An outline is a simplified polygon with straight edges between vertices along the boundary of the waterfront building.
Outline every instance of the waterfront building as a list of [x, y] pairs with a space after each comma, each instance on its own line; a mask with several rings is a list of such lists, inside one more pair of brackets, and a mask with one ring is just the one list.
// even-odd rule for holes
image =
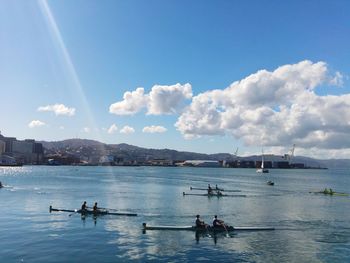
[[0, 134], [0, 155], [6, 155], [6, 161], [10, 157], [14, 158], [18, 164], [41, 164], [43, 159], [43, 148], [41, 143], [38, 143], [31, 139], [22, 140], [18, 140], [14, 137], [6, 137]]

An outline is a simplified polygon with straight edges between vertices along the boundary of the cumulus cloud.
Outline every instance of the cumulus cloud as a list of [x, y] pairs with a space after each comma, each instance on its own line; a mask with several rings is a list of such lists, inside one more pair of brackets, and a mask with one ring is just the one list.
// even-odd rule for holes
[[120, 131], [120, 133], [125, 134], [131, 134], [135, 132], [135, 129], [131, 127], [126, 125], [126, 126], [123, 127]]
[[253, 146], [261, 145], [270, 146], [290, 145], [295, 143], [301, 147], [314, 147], [326, 149], [350, 148], [350, 94], [336, 96], [328, 95], [321, 96], [316, 93], [318, 87], [326, 85], [342, 85], [342, 75], [338, 72], [332, 75], [329, 71], [325, 62], [314, 63], [306, 60], [295, 64], [281, 66], [273, 71], [261, 70], [239, 81], [233, 83], [225, 89], [208, 91], [193, 97], [190, 105], [186, 108], [178, 119], [175, 125], [185, 138], [191, 138], [206, 135], [216, 135], [231, 134], [238, 139], [242, 139], [246, 145]]
[[116, 124], [113, 124], [109, 127], [111, 128], [108, 128], [107, 132], [108, 134], [112, 134], [116, 132], [117, 132], [118, 128]]
[[151, 126], [147, 126], [143, 128], [142, 132], [147, 133], [163, 133], [167, 131], [167, 129], [166, 128], [162, 126], [157, 126], [153, 125]]
[[157, 85], [153, 86], [151, 92], [149, 93], [148, 114], [158, 115], [165, 114], [173, 114], [178, 112], [183, 106], [184, 101], [192, 98], [192, 87], [188, 83], [184, 85], [178, 84], [170, 86], [163, 86]]
[[144, 93], [144, 88], [138, 88], [134, 91], [130, 92], [129, 91], [124, 93], [123, 99], [124, 100], [110, 105], [109, 112], [118, 115], [130, 115], [134, 114], [138, 112], [147, 105], [148, 98]]
[[47, 125], [45, 123], [39, 120], [32, 120], [28, 125], [29, 128], [33, 128], [43, 126]]
[[130, 92], [130, 91], [124, 93], [123, 100], [110, 105], [109, 112], [118, 115], [131, 115], [139, 112], [144, 109], [146, 109], [148, 114], [155, 115], [168, 114], [172, 114], [176, 113], [182, 109], [186, 100], [191, 99], [192, 95], [192, 86], [188, 83], [184, 85], [178, 84], [167, 86], [157, 85], [153, 86], [149, 94], [145, 94], [144, 88], [138, 88], [134, 91]]
[[63, 104], [53, 104], [55, 105], [51, 105], [43, 106], [40, 107], [36, 110], [43, 112], [47, 112], [51, 111], [55, 113], [55, 115], [64, 115], [71, 116], [75, 115], [75, 108], [71, 108], [67, 107]]

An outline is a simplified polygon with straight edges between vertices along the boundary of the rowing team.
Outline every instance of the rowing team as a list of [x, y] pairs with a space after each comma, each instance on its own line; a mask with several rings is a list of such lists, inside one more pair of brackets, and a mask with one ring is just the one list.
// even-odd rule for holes
[[[89, 206], [88, 208], [87, 203], [85, 200], [81, 207], [81, 211], [88, 211], [88, 210]], [[92, 206], [92, 211], [94, 212], [98, 212], [99, 208], [97, 206], [97, 202], [95, 202], [93, 208]]]
[[[215, 227], [221, 227], [225, 229], [227, 228], [227, 226], [224, 222], [223, 220], [219, 220], [217, 217], [217, 215], [215, 215], [213, 219], [212, 226]], [[201, 228], [206, 229], [210, 226], [204, 222], [200, 219], [200, 215], [196, 215], [196, 217], [195, 224], [197, 228]]]
[[208, 188], [207, 190], [209, 195], [215, 194], [213, 192], [213, 191], [217, 191], [216, 192], [217, 195], [222, 195], [222, 192], [220, 190], [222, 189], [219, 189], [217, 185], [216, 185], [214, 189], [209, 185], [211, 184], [208, 184]]

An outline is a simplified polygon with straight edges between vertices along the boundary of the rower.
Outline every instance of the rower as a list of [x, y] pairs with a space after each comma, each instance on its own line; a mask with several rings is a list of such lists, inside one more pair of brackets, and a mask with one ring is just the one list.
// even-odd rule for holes
[[85, 200], [81, 207], [81, 211], [86, 211], [87, 209], [87, 203]]
[[0, 180], [0, 188], [4, 187], [3, 186], [2, 182]]
[[227, 226], [225, 225], [223, 220], [219, 220], [217, 217], [217, 215], [215, 215], [213, 221], [213, 227], [222, 227], [226, 229]]
[[208, 194], [212, 194], [213, 191], [209, 183], [208, 185]]
[[97, 212], [98, 210], [97, 203], [96, 201], [93, 207], [93, 212]]
[[197, 228], [203, 228], [203, 229], [208, 227], [207, 223], [206, 225], [204, 221], [200, 220], [200, 215], [196, 215], [196, 218], [195, 223]]

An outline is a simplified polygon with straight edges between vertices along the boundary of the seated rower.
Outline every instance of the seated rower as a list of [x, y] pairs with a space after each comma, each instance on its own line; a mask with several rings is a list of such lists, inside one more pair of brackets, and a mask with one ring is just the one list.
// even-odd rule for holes
[[207, 223], [206, 225], [204, 221], [200, 220], [200, 215], [196, 215], [196, 218], [195, 223], [197, 228], [202, 228], [204, 229], [208, 227]]
[[213, 189], [211, 187], [209, 183], [208, 186], [208, 193], [209, 195], [213, 193]]
[[217, 217], [217, 215], [215, 215], [213, 221], [213, 227], [223, 227], [225, 230], [227, 226], [225, 225], [223, 220], [219, 220]]
[[0, 180], [0, 188], [4, 187], [3, 186], [2, 182]]
[[93, 207], [93, 212], [98, 212], [97, 202], [96, 201]]
[[87, 203], [85, 200], [81, 207], [81, 211], [83, 211], [83, 212], [87, 210]]

